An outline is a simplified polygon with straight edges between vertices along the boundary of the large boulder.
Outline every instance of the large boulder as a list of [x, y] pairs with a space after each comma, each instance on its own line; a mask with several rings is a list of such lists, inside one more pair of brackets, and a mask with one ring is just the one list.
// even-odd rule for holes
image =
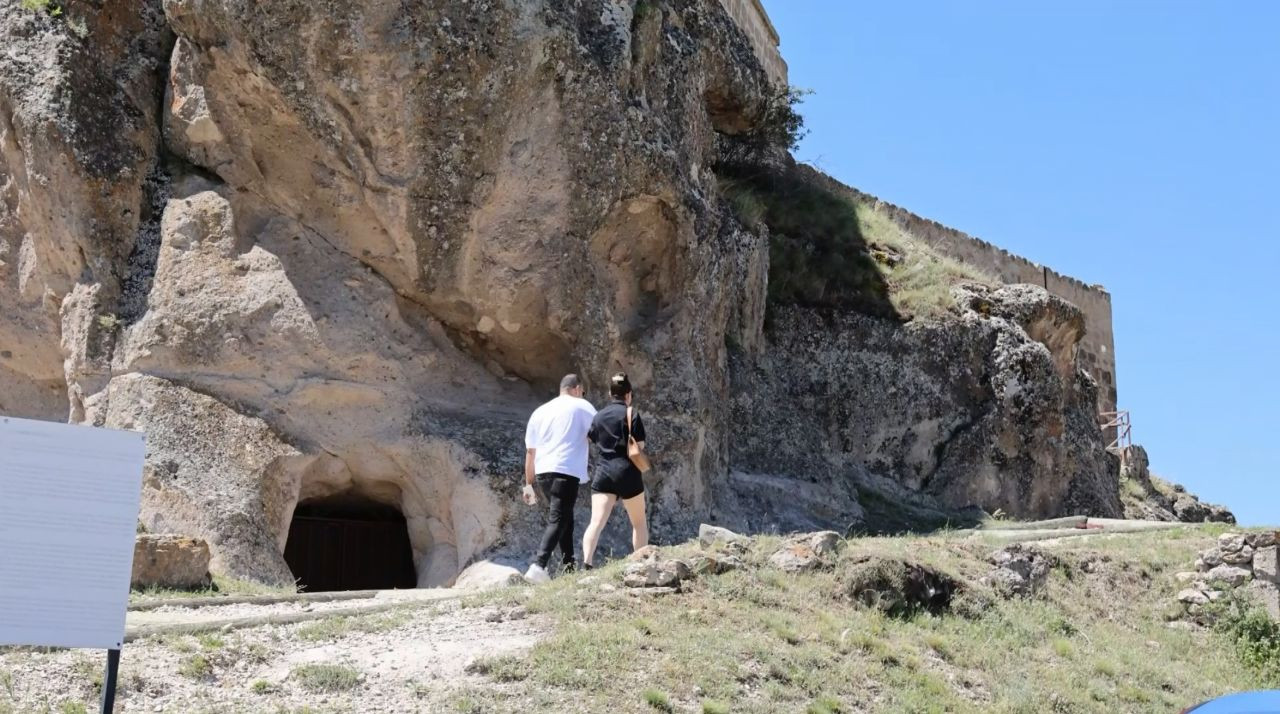
[[210, 551], [207, 543], [201, 539], [169, 534], [143, 534], [136, 537], [132, 566], [131, 587], [138, 588], [195, 589], [210, 586]]

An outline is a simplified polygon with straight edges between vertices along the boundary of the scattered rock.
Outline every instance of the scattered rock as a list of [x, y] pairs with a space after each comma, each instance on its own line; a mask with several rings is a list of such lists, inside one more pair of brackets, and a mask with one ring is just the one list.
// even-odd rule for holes
[[626, 558], [631, 561], [638, 561], [656, 559], [659, 555], [659, 551], [657, 546], [653, 545], [647, 545], [635, 551]]
[[1201, 605], [1208, 603], [1210, 599], [1205, 593], [1195, 589], [1184, 589], [1177, 594], [1177, 599], [1183, 603]]
[[1206, 577], [1210, 581], [1219, 581], [1227, 583], [1232, 587], [1237, 587], [1247, 582], [1253, 578], [1252, 570], [1236, 566], [1223, 564], [1209, 570]]
[[480, 590], [505, 586], [526, 584], [525, 580], [519, 569], [485, 560], [473, 564], [462, 571], [455, 582], [454, 588]]
[[692, 577], [692, 572], [687, 563], [678, 559], [663, 559], [655, 546], [648, 546], [633, 554], [629, 559], [636, 561], [627, 565], [623, 572], [623, 584], [630, 588], [645, 588], [678, 587], [682, 581]]
[[953, 598], [962, 587], [956, 580], [947, 575], [920, 564], [900, 559], [867, 556], [854, 561], [841, 574], [841, 589], [844, 596], [852, 600], [894, 616], [898, 616], [921, 610], [937, 613], [945, 612], [950, 608]]
[[1202, 579], [1203, 577], [1201, 573], [1197, 572], [1180, 572], [1175, 574], [1175, 579], [1180, 583], [1184, 584], [1194, 582]]
[[132, 569], [131, 586], [137, 588], [156, 587], [178, 589], [196, 589], [206, 587], [210, 584], [209, 567], [211, 556], [208, 544], [203, 540], [180, 535], [158, 534], [143, 534], [136, 537]]
[[829, 565], [827, 556], [835, 553], [840, 546], [840, 535], [832, 531], [822, 531], [814, 533], [790, 537], [769, 559], [770, 564], [783, 571], [793, 573], [811, 570]]
[[647, 587], [628, 590], [628, 593], [635, 596], [659, 596], [673, 594], [679, 592], [678, 588], [665, 586], [660, 586], [656, 587]]
[[689, 565], [694, 574], [719, 574], [744, 568], [745, 564], [737, 555], [725, 555], [704, 553], [696, 556], [690, 560]]
[[987, 559], [996, 568], [982, 580], [1006, 597], [1035, 595], [1045, 583], [1053, 563], [1052, 557], [1039, 550], [1020, 543], [1016, 543], [998, 550]]
[[717, 544], [725, 544], [732, 543], [745, 545], [750, 542], [747, 537], [724, 528], [703, 523], [699, 527], [699, 543], [704, 547], [710, 547]]

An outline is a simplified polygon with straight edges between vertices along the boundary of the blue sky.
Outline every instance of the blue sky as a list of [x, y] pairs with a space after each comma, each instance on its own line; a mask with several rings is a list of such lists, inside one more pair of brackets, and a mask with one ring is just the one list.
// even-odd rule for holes
[[763, 0], [779, 33], [792, 84], [816, 91], [801, 107], [810, 133], [796, 154], [846, 183], [1091, 283], [1101, 283], [1112, 293], [1120, 405], [1133, 414], [1135, 441], [1148, 447], [1155, 472], [1185, 485], [1204, 499], [1229, 505], [1243, 524], [1280, 524], [1280, 378], [1280, 2], [1145, 0], [985, 0], [981, 2], [847, 2], [843, 0]]

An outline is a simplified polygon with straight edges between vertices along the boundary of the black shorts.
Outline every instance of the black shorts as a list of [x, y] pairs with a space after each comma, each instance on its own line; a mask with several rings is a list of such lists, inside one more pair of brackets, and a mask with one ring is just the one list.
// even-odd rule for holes
[[591, 490], [596, 493], [602, 493], [614, 495], [623, 500], [631, 499], [644, 493], [644, 484], [640, 471], [628, 461], [625, 468], [602, 468], [595, 475], [591, 484]]

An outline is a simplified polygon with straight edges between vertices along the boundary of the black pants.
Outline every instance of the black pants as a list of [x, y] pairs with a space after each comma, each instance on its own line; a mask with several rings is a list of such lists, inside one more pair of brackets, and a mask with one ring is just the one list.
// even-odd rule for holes
[[574, 510], [579, 488], [579, 481], [577, 477], [553, 473], [536, 475], [537, 481], [549, 504], [549, 521], [543, 535], [539, 551], [536, 558], [536, 563], [543, 568], [547, 566], [553, 550], [558, 546], [565, 564], [574, 565]]

